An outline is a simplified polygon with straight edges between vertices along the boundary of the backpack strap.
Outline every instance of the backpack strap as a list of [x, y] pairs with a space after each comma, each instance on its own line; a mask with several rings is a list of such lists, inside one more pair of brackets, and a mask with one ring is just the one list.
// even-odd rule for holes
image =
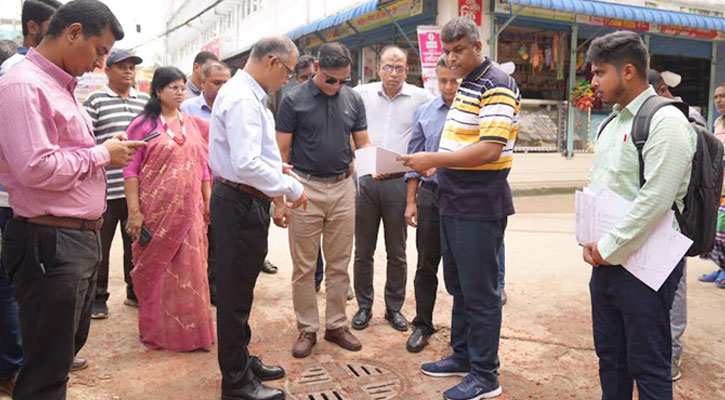
[[607, 117], [599, 126], [598, 132], [597, 134], [597, 138], [598, 140], [600, 136], [603, 131], [610, 122], [617, 116], [615, 113], [610, 113]]
[[671, 100], [658, 95], [654, 95], [646, 99], [634, 117], [631, 134], [633, 142], [638, 152], [639, 163], [640, 187], [645, 184], [643, 150], [650, 132], [652, 118], [658, 110], [666, 106], [671, 105], [677, 107], [689, 121], [689, 107], [684, 103]]

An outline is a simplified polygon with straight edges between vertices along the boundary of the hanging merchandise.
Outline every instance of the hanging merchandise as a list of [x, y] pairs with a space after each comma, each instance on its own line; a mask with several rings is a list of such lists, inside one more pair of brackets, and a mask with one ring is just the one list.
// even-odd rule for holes
[[551, 69], [551, 70], [555, 69], [555, 67], [553, 61], [553, 56], [551, 47], [547, 47], [545, 51], [544, 50], [544, 55], [545, 65], [547, 69]]
[[579, 53], [578, 51], [576, 62], [576, 69], [579, 70], [584, 66], [586, 57], [584, 51], [580, 51]]
[[573, 105], [579, 109], [584, 112], [588, 112], [593, 106], [596, 99], [590, 81], [578, 81], [572, 92], [571, 96]]
[[557, 71], [557, 80], [564, 81], [564, 69], [565, 61], [567, 58], [565, 55], [567, 51], [566, 44], [566, 35], [562, 34], [558, 39], [558, 49], [559, 59]]
[[553, 61], [554, 65], [552, 69], [558, 69], [558, 66], [560, 62], [559, 51], [559, 34], [560, 33], [556, 32], [553, 34], [552, 43], [552, 53]]
[[519, 48], [518, 53], [524, 61], [527, 61], [529, 58], [528, 50], [526, 46], [527, 45], [523, 45]]
[[535, 38], [534, 43], [532, 49], [532, 66], [535, 71], [539, 70], [540, 65], [541, 61], [541, 53], [538, 44], [538, 34]]

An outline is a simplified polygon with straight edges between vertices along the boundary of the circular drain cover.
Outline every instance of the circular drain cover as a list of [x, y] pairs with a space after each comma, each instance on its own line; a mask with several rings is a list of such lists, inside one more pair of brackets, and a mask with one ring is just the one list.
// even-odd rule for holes
[[286, 382], [286, 390], [293, 400], [390, 400], [398, 398], [404, 391], [404, 379], [398, 373], [383, 365], [366, 360], [356, 360], [358, 361], [324, 362], [308, 366], [303, 372], [293, 377]]

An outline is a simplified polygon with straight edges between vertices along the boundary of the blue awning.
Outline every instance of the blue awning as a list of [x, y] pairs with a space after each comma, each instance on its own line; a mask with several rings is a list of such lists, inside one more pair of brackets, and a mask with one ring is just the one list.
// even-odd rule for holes
[[360, 5], [316, 21], [310, 24], [297, 29], [285, 35], [293, 40], [300, 37], [314, 32], [323, 30], [341, 24], [345, 22], [376, 10], [378, 6], [378, 0], [371, 1], [368, 1]]
[[685, 13], [609, 3], [591, 0], [509, 0], [510, 3], [539, 8], [561, 11], [565, 11], [580, 14], [627, 20], [637, 21], [702, 29], [707, 30], [720, 30], [725, 31], [725, 18], [721, 18]]

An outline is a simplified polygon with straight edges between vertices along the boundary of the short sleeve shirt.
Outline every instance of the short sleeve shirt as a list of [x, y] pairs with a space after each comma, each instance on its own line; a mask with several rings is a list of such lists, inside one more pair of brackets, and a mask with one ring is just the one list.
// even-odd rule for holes
[[514, 213], [512, 195], [507, 180], [513, 161], [513, 149], [517, 135], [520, 104], [520, 94], [515, 80], [488, 59], [462, 81], [447, 117], [438, 151], [456, 151], [478, 142], [486, 142], [499, 144], [503, 146], [500, 158], [496, 161], [470, 168], [443, 168], [438, 171], [441, 215], [474, 220], [498, 220]]
[[293, 135], [289, 162], [299, 171], [318, 176], [331, 176], [346, 173], [352, 160], [352, 151], [350, 147], [351, 133], [367, 130], [365, 106], [360, 95], [348, 87], [344, 85], [335, 96], [327, 96], [311, 79], [292, 89], [283, 97], [277, 113], [276, 124], [277, 131]]

